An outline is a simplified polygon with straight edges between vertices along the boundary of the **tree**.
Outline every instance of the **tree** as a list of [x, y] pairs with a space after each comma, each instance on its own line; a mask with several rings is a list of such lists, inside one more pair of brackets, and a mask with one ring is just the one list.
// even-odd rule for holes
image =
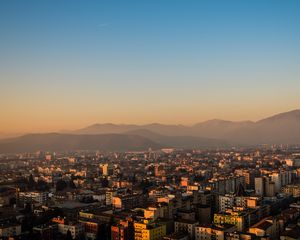
[[29, 189], [34, 189], [36, 184], [36, 183], [34, 179], [32, 174], [30, 174], [29, 179], [28, 186], [29, 184], [28, 188], [29, 186]]
[[60, 191], [64, 190], [67, 186], [67, 183], [65, 181], [61, 180], [59, 180], [56, 184], [56, 191]]
[[46, 182], [42, 180], [38, 180], [36, 187], [37, 190], [41, 191], [45, 191], [49, 190], [49, 188], [47, 182]]
[[32, 208], [31, 203], [26, 203], [24, 208], [24, 212], [28, 214], [32, 212]]
[[142, 187], [143, 193], [147, 193], [149, 187], [153, 186], [153, 184], [147, 179], [143, 179], [140, 184], [141, 189]]
[[69, 185], [70, 188], [75, 189], [76, 189], [76, 185], [74, 184], [73, 180], [70, 180]]
[[132, 177], [130, 179], [132, 183], [137, 183], [137, 180], [135, 172]]
[[16, 204], [16, 198], [14, 197], [10, 199], [9, 200], [9, 205], [11, 206]]
[[102, 187], [108, 187], [109, 183], [109, 182], [106, 177], [102, 177], [104, 178], [101, 178], [101, 183]]

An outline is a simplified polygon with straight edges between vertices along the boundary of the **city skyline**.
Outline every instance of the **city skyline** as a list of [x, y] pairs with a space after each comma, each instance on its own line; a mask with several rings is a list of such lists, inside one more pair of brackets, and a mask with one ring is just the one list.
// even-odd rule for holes
[[95, 123], [125, 123], [141, 124], [157, 122], [167, 124], [180, 124], [189, 125], [214, 118], [237, 121], [250, 120], [255, 121], [277, 113], [299, 109], [300, 98], [298, 92], [300, 85], [299, 79], [300, 33], [299, 2], [263, 1], [244, 2], [240, 1], [205, 1], [184, 3], [179, 1], [147, 1], [105, 2], [90, 1], [88, 5], [82, 1], [72, 3], [65, 1], [49, 2], [29, 1], [25, 2], [1, 1], [0, 6], [1, 55], [0, 60], [0, 106], [1, 110], [0, 133], [43, 132], [80, 128]]
[[294, 0], [99, 0], [0, 0], [0, 239], [19, 240], [271, 240], [299, 240], [300, 232], [300, 28], [300, 0]]

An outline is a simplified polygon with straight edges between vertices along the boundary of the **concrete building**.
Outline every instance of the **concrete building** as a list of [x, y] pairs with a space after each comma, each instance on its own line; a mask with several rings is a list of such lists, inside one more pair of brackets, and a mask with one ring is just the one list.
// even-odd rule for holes
[[66, 223], [59, 223], [58, 226], [58, 232], [62, 233], [63, 235], [67, 235], [67, 232], [70, 231], [73, 239], [77, 238], [78, 237], [84, 233], [84, 224], [82, 223], [68, 223], [64, 222]]
[[174, 222], [175, 232], [184, 232], [188, 234], [191, 239], [194, 239], [195, 235], [195, 228], [198, 224], [198, 221], [192, 220], [183, 219], [179, 219]]
[[144, 194], [134, 193], [136, 194], [118, 195], [113, 197], [112, 200], [112, 204], [114, 208], [114, 209], [123, 210], [127, 210], [132, 209], [137, 207], [141, 207], [145, 204], [146, 200], [146, 196]]
[[249, 213], [245, 211], [236, 211], [229, 209], [225, 212], [222, 212], [214, 214], [214, 222], [216, 225], [223, 224], [231, 224], [236, 226], [238, 231], [244, 231], [248, 226], [249, 228]]
[[225, 234], [228, 233], [236, 231], [236, 226], [230, 224], [216, 225], [210, 224], [206, 224], [208, 225], [202, 225], [196, 226], [195, 231], [195, 240], [224, 240], [225, 238]]
[[189, 236], [187, 235], [189, 234], [183, 233], [178, 232], [176, 233], [175, 233], [168, 235], [163, 238], [163, 240], [190, 240]]
[[283, 193], [285, 193], [293, 195], [293, 197], [297, 198], [300, 197], [300, 185], [287, 185], [283, 187], [281, 188], [283, 189], [281, 189]]
[[48, 193], [46, 192], [19, 192], [18, 197], [18, 201], [22, 203], [30, 203], [37, 202], [42, 204], [46, 203], [46, 202], [48, 198]]
[[104, 176], [108, 176], [113, 175], [113, 171], [114, 169], [113, 165], [109, 164], [110, 163], [106, 163], [104, 164], [100, 164], [100, 168], [102, 172], [103, 177]]
[[56, 235], [58, 231], [58, 225], [55, 223], [51, 223], [49, 224], [45, 224], [37, 226], [33, 228], [33, 233], [37, 233], [40, 237], [41, 235], [41, 239], [46, 240], [51, 240], [55, 239]]
[[145, 220], [141, 222], [135, 222], [134, 225], [134, 239], [137, 240], [159, 240], [166, 235], [166, 226], [162, 224], [160, 224], [156, 222]]
[[134, 239], [134, 229], [133, 222], [128, 220], [123, 220], [119, 222], [119, 223], [112, 226], [111, 227], [111, 240], [129, 240]]
[[275, 239], [278, 238], [279, 230], [280, 227], [278, 222], [276, 218], [266, 218], [253, 225], [249, 228], [249, 233], [251, 233], [258, 237], [271, 237], [271, 239]]

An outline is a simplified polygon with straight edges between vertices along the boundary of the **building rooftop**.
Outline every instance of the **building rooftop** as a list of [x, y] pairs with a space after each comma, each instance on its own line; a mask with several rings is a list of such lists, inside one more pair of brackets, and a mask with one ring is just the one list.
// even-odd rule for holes
[[262, 230], [266, 230], [272, 226], [273, 224], [271, 222], [264, 220], [263, 220], [259, 222], [250, 227], [251, 228], [257, 228]]
[[221, 230], [219, 231], [229, 229], [233, 227], [235, 227], [235, 225], [224, 223], [222, 224], [217, 224], [219, 225], [211, 224], [200, 224], [196, 227], [211, 228], [217, 230]]
[[181, 232], [177, 232], [172, 234], [171, 234], [164, 237], [164, 239], [170, 239], [170, 238], [175, 240], [176, 239], [181, 239], [187, 236], [189, 236], [185, 233]]
[[300, 227], [299, 226], [295, 227], [295, 228], [291, 230], [285, 231], [280, 235], [283, 236], [289, 237], [295, 239], [299, 239], [300, 235]]
[[175, 220], [175, 222], [178, 222], [190, 224], [196, 224], [199, 222], [195, 220], [191, 220], [185, 219], [180, 218], [180, 219]]

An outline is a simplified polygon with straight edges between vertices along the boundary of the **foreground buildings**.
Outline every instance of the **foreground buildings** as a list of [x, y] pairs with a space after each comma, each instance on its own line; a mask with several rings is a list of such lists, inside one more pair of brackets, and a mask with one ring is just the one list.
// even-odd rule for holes
[[240, 240], [300, 239], [300, 206], [298, 202], [300, 195], [300, 148], [296, 146], [260, 146], [246, 149], [191, 150], [165, 149], [157, 151], [112, 153], [108, 152], [77, 152], [59, 153], [47, 152], [25, 153], [14, 155], [0, 155], [0, 239], [77, 239], [134, 240]]

